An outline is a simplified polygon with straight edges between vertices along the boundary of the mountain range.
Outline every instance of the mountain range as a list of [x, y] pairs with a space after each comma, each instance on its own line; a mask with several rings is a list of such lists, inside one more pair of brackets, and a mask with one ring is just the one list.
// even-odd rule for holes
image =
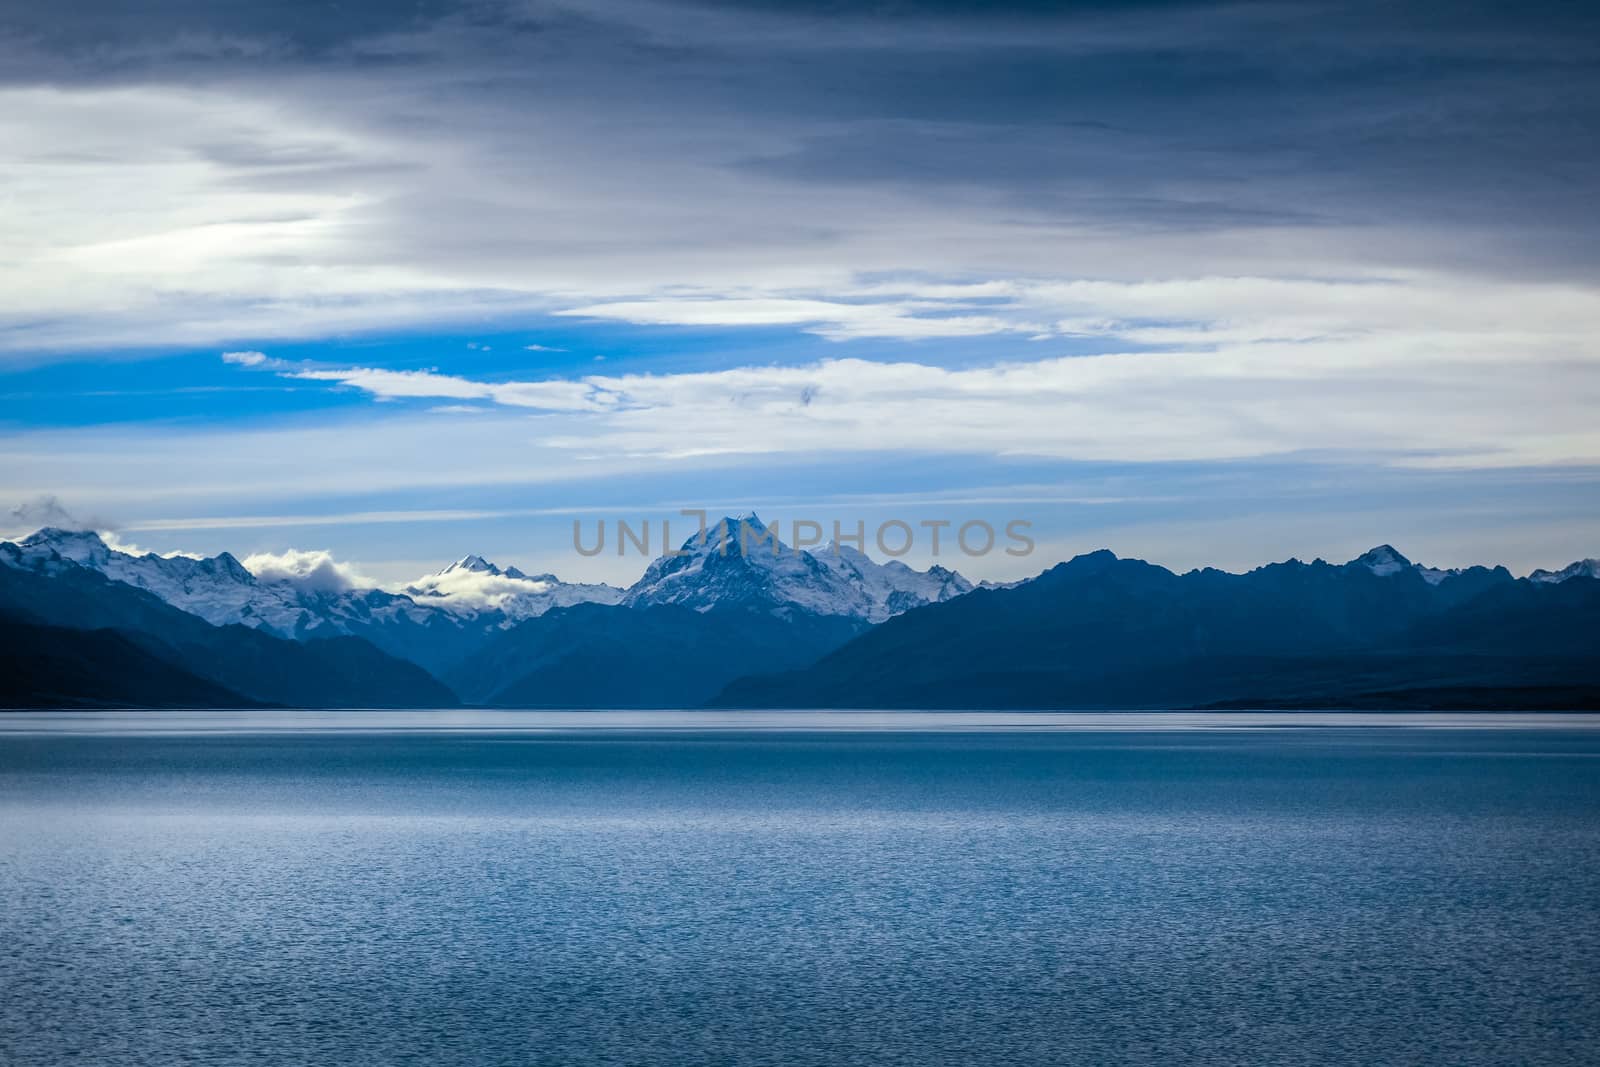
[[1563, 581], [1516, 579], [1501, 567], [1442, 571], [1416, 565], [1387, 545], [1342, 565], [1292, 560], [1237, 574], [1207, 569], [1181, 574], [1102, 550], [1073, 558], [1014, 588], [976, 591], [958, 600], [891, 619], [801, 670], [739, 680], [718, 696], [717, 704], [754, 707], [851, 706], [894, 708], [1225, 707], [1600, 707], [1600, 581], [1576, 571]]
[[785, 545], [754, 514], [725, 518], [657, 560], [628, 589], [528, 574], [473, 555], [393, 589], [358, 588], [345, 581], [257, 575], [228, 552], [211, 558], [121, 552], [95, 533], [48, 528], [17, 542], [0, 542], [0, 706], [299, 706], [796, 707], [1055, 708], [1088, 707], [1599, 707], [1600, 563], [1591, 559], [1517, 579], [1502, 567], [1443, 570], [1415, 564], [1385, 544], [1345, 564], [1291, 560], [1239, 574], [1207, 569], [1180, 574], [1103, 550], [1076, 557], [1024, 582], [976, 586], [951, 569], [878, 562], [845, 544], [808, 552]]

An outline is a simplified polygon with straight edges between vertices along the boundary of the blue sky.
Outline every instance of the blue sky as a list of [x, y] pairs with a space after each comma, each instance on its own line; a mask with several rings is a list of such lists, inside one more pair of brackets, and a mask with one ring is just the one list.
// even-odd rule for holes
[[1383, 540], [1432, 565], [1501, 561], [1520, 571], [1596, 554], [1600, 533], [1600, 319], [1594, 177], [1600, 142], [1600, 25], [1582, 5], [1202, 3], [779, 5], [617, 0], [525, 3], [187, 5], [35, 7], [0, 19], [0, 495], [8, 534], [65, 513], [150, 549], [245, 553], [327, 548], [375, 580], [396, 581], [472, 551], [575, 578], [632, 579], [643, 560], [575, 556], [570, 522], [756, 507], [766, 518], [1031, 521], [1040, 545], [1031, 558], [941, 559], [977, 577], [1012, 578], [1097, 546], [1170, 564], [1242, 567], [1291, 555], [1345, 558]]

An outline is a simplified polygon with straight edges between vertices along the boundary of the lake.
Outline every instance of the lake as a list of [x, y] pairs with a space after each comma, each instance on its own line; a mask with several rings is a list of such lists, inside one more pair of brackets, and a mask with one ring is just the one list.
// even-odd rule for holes
[[0, 714], [0, 1064], [52, 1064], [1073, 1064], [1592, 1064], [1600, 1044], [1600, 718], [1592, 716], [421, 712], [157, 712]]

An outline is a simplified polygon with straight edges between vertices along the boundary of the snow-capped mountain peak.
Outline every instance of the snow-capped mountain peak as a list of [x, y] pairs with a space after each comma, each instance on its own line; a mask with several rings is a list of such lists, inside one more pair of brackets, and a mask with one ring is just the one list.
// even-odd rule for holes
[[257, 578], [229, 552], [206, 558], [184, 555], [134, 554], [108, 546], [97, 532], [44, 528], [11, 547], [17, 550], [9, 560], [12, 564], [37, 569], [47, 569], [52, 561], [63, 561], [97, 570], [116, 580], [141, 587], [166, 597], [163, 591], [175, 583], [186, 588], [197, 584], [216, 583], [239, 586], [255, 586]]
[[684, 541], [679, 551], [691, 553], [707, 553], [715, 551], [721, 554], [737, 554], [747, 547], [764, 548], [770, 553], [772, 549], [769, 539], [770, 530], [756, 513], [752, 511], [735, 516], [725, 516]]
[[19, 542], [18, 546], [28, 558], [45, 559], [52, 555], [66, 561], [92, 566], [98, 566], [109, 558], [111, 551], [97, 532], [89, 531], [75, 531], [52, 527], [45, 527]]
[[1444, 568], [1432, 567], [1413, 562], [1386, 543], [1374, 548], [1346, 564], [1346, 568], [1364, 568], [1381, 578], [1413, 573], [1429, 585], [1437, 586], [1454, 579], [1470, 579], [1469, 585], [1476, 589], [1481, 581], [1512, 577], [1501, 567], [1490, 568], [1481, 566]]
[[82, 567], [100, 572], [104, 577], [148, 591], [170, 604], [216, 625], [240, 624], [290, 637], [319, 633], [347, 633], [356, 628], [405, 622], [425, 624], [435, 612], [417, 606], [409, 598], [371, 589], [332, 592], [290, 579], [262, 580], [228, 551], [212, 557], [129, 553], [110, 546], [96, 533], [46, 528], [16, 544], [0, 544], [0, 563], [45, 573], [59, 572], [63, 567]]
[[1391, 546], [1384, 544], [1369, 550], [1346, 565], [1352, 567], [1365, 567], [1377, 576], [1388, 576], [1396, 574], [1413, 567], [1413, 563]]
[[1591, 578], [1600, 578], [1600, 559], [1589, 558], [1574, 562], [1558, 571], [1539, 569], [1532, 572], [1529, 576], [1530, 581], [1545, 584], [1556, 584], [1574, 578], [1586, 577]]
[[895, 558], [881, 564], [853, 546], [841, 544], [831, 544], [815, 556], [823, 565], [858, 585], [866, 592], [873, 606], [866, 619], [876, 622], [926, 604], [944, 601], [971, 591], [973, 584], [957, 572], [936, 564], [922, 573]]
[[503, 614], [507, 623], [541, 615], [552, 608], [590, 602], [614, 604], [622, 598], [622, 590], [605, 584], [565, 583], [552, 574], [529, 576], [515, 567], [502, 568], [478, 555], [469, 555], [432, 574], [420, 578], [398, 590], [420, 604], [431, 605], [463, 616], [493, 611]]
[[555, 582], [559, 580], [552, 575], [528, 576], [515, 567], [502, 568], [480, 555], [472, 554], [454, 562], [429, 577], [442, 577], [463, 572], [522, 580]]
[[687, 539], [677, 553], [658, 558], [628, 591], [624, 603], [634, 607], [671, 603], [704, 611], [719, 607], [743, 607], [780, 613], [795, 609], [822, 615], [842, 615], [877, 622], [914, 607], [969, 591], [971, 585], [962, 577], [941, 567], [921, 573], [897, 561], [881, 565], [851, 546], [829, 546], [814, 553], [791, 547], [752, 512], [723, 518]]
[[793, 607], [816, 614], [859, 615], [867, 606], [857, 591], [837, 579], [813, 557], [782, 542], [753, 514], [724, 517], [689, 537], [676, 552], [655, 559], [627, 593], [623, 603], [632, 606], [674, 604], [705, 612], [715, 607], [741, 607], [780, 611]]
[[476, 573], [487, 573], [498, 575], [502, 572], [497, 566], [478, 555], [471, 554], [449, 565], [437, 573], [441, 575], [459, 571], [464, 571]]

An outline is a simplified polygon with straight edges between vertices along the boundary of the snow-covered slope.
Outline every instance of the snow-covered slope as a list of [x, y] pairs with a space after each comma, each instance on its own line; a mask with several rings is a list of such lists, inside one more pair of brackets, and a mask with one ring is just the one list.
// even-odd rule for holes
[[439, 607], [458, 614], [475, 615], [488, 611], [501, 612], [509, 622], [541, 615], [553, 608], [585, 603], [616, 604], [623, 600], [624, 590], [605, 584], [567, 583], [550, 574], [526, 575], [515, 567], [501, 568], [477, 555], [469, 555], [437, 572], [418, 579], [399, 590], [419, 604]]
[[261, 581], [228, 552], [207, 559], [187, 556], [136, 555], [112, 549], [94, 532], [44, 528], [17, 544], [0, 543], [0, 563], [48, 574], [67, 566], [81, 566], [96, 570], [111, 579], [146, 590], [170, 604], [216, 625], [240, 624], [288, 637], [319, 636], [326, 633], [354, 633], [376, 623], [408, 622], [424, 626], [435, 609], [418, 606], [410, 598], [372, 589], [327, 590], [289, 581]]
[[1348, 569], [1367, 569], [1380, 577], [1409, 578], [1413, 575], [1438, 590], [1445, 601], [1460, 601], [1479, 594], [1496, 585], [1516, 580], [1507, 569], [1498, 565], [1491, 567], [1480, 565], [1456, 568], [1434, 568], [1412, 562], [1389, 545], [1381, 545], [1344, 565]]
[[606, 584], [567, 583], [550, 574], [532, 575], [471, 555], [404, 586], [387, 589], [353, 587], [350, 581], [303, 580], [269, 569], [257, 575], [228, 552], [209, 558], [130, 553], [110, 546], [97, 533], [46, 528], [16, 544], [0, 542], [0, 564], [48, 573], [67, 567], [86, 567], [150, 593], [215, 625], [241, 624], [293, 639], [348, 634], [366, 637], [387, 650], [433, 667], [448, 660], [489, 631], [503, 629], [556, 608], [588, 603], [637, 606], [674, 603], [704, 611], [715, 606], [742, 606], [782, 613], [790, 610], [879, 621], [923, 604], [949, 599], [973, 588], [962, 576], [939, 566], [922, 573], [896, 561], [884, 565], [847, 546], [806, 553], [776, 541], [757, 517], [731, 518], [684, 543], [683, 553], [654, 561], [639, 582], [626, 591]]
[[1391, 576], [1407, 570], [1416, 569], [1416, 565], [1391, 546], [1384, 544], [1369, 550], [1345, 565], [1352, 568], [1363, 567], [1380, 576]]
[[877, 622], [925, 603], [948, 599], [970, 590], [972, 585], [960, 575], [939, 566], [922, 573], [900, 563], [878, 564], [855, 549], [829, 547], [814, 554], [782, 543], [755, 514], [725, 518], [685, 541], [679, 554], [659, 557], [627, 592], [622, 602], [630, 606], [673, 604], [700, 610], [734, 606], [781, 612], [794, 608], [817, 615], [841, 615]]
[[1384, 544], [1370, 550], [1345, 565], [1352, 568], [1363, 567], [1382, 577], [1392, 576], [1413, 571], [1429, 584], [1436, 586], [1449, 579], [1461, 576], [1471, 571], [1481, 571], [1485, 568], [1436, 568], [1414, 563], [1391, 546]]
[[849, 545], [830, 544], [815, 553], [815, 558], [827, 568], [864, 592], [871, 606], [866, 618], [873, 623], [926, 604], [942, 602], [971, 591], [974, 585], [958, 573], [936, 564], [922, 573], [897, 560], [881, 564]]
[[1529, 576], [1530, 581], [1545, 584], [1554, 584], [1578, 577], [1600, 578], [1600, 559], [1590, 558], [1575, 562], [1558, 571], [1539, 569], [1532, 572]]

